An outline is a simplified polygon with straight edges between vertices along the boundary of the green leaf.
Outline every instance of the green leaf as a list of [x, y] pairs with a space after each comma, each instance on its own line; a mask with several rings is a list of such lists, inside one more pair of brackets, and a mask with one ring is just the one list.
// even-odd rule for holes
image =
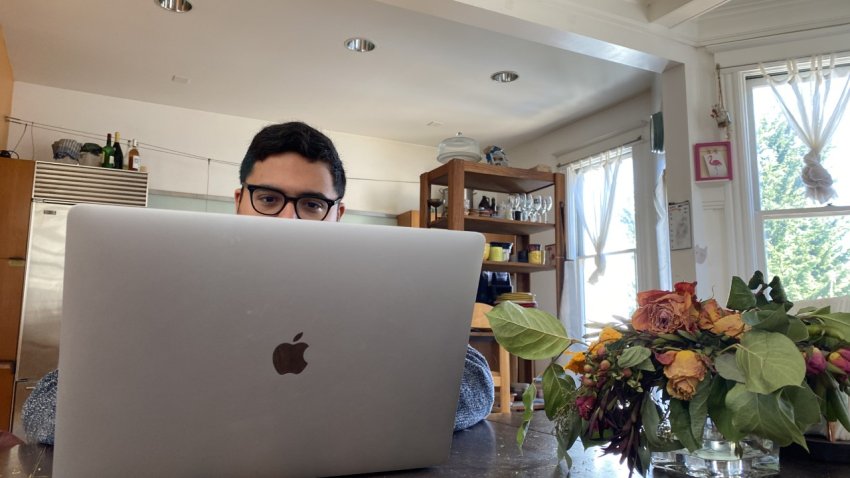
[[703, 431], [708, 413], [708, 401], [711, 390], [711, 381], [707, 378], [700, 382], [694, 395], [688, 403], [688, 408], [691, 424], [691, 431], [692, 435], [697, 441], [701, 441], [703, 435]]
[[740, 277], [734, 276], [731, 283], [730, 292], [726, 307], [733, 310], [742, 311], [750, 309], [756, 306], [756, 300], [751, 290], [745, 282]]
[[749, 391], [766, 394], [773, 392], [784, 386], [793, 385], [798, 385], [803, 381], [805, 374], [805, 362], [795, 343], [785, 336], [778, 333], [753, 330], [744, 334], [736, 353], [736, 362], [746, 378], [746, 386]]
[[737, 364], [735, 353], [725, 353], [716, 357], [714, 363], [716, 369], [719, 375], [725, 379], [737, 382], [744, 383], [746, 379], [743, 373]]
[[[797, 425], [794, 420], [794, 406], [781, 396], [781, 391], [769, 394], [752, 393], [742, 384], [737, 384], [727, 393], [726, 404], [733, 416], [732, 421], [732, 426], [744, 434], [753, 434], [773, 440], [780, 446], [786, 446], [793, 442], [806, 447], [803, 431]], [[817, 400], [811, 400], [811, 405], [817, 409]]]
[[676, 399], [670, 399], [669, 404], [671, 429], [679, 440], [688, 450], [693, 451], [701, 447], [701, 436], [699, 441], [693, 436], [690, 417], [688, 409], [687, 402]]
[[650, 372], [655, 372], [655, 367], [652, 362], [651, 359], [647, 358], [647, 359], [638, 364], [635, 368], [639, 369], [637, 370], [642, 370]]
[[511, 353], [527, 360], [539, 360], [551, 358], [561, 354], [573, 341], [569, 338], [564, 327], [559, 320], [549, 313], [538, 309], [521, 307], [510, 301], [501, 303], [489, 312], [486, 313], [497, 341]]
[[850, 430], [850, 416], [848, 416], [848, 407], [850, 407], [847, 394], [840, 390], [838, 383], [832, 375], [828, 373], [823, 373], [818, 376], [818, 385], [822, 385], [818, 389], [818, 396], [824, 397], [824, 402], [822, 407], [824, 418], [828, 421], [839, 421], [845, 429]]
[[523, 414], [523, 421], [517, 432], [516, 440], [518, 445], [521, 450], [533, 416], [533, 401], [536, 396], [536, 387], [532, 381], [523, 393], [523, 403], [525, 407]]
[[617, 359], [617, 365], [621, 368], [635, 367], [645, 361], [651, 356], [651, 352], [647, 347], [639, 346], [633, 346], [625, 349]]
[[723, 436], [730, 440], [735, 441], [743, 439], [745, 435], [736, 429], [732, 424], [733, 414], [726, 406], [726, 395], [735, 383], [728, 381], [720, 377], [713, 380], [708, 402], [708, 413], [717, 428]]
[[759, 311], [757, 315], [759, 322], [753, 325], [753, 329], [780, 333], [781, 334], [786, 334], [788, 327], [789, 318], [784, 308], [780, 307], [773, 310], [765, 311]]
[[821, 319], [823, 328], [826, 334], [844, 341], [850, 341], [850, 313], [844, 312], [834, 312], [836, 313], [820, 314], [811, 314], [810, 317]]
[[761, 322], [761, 318], [759, 313], [763, 311], [755, 310], [749, 310], [741, 314], [743, 322], [747, 325], [753, 326]]
[[768, 285], [771, 289], [769, 294], [773, 302], [780, 303], [784, 303], [788, 302], [788, 300], [780, 279], [778, 276], [774, 276], [770, 283]]
[[659, 437], [658, 432], [661, 417], [658, 405], [651, 399], [649, 392], [646, 391], [641, 406], [642, 437], [653, 451], [672, 451], [682, 448], [682, 444], [677, 440], [671, 440]]
[[787, 337], [795, 342], [800, 342], [809, 339], [809, 334], [807, 326], [803, 322], [803, 321], [793, 316], [789, 316], [788, 328], [786, 332]]
[[747, 286], [749, 290], [754, 290], [759, 288], [766, 283], [764, 283], [764, 277], [762, 271], [755, 271], [748, 283]]
[[544, 397], [545, 411], [546, 415], [550, 420], [554, 419], [557, 411], [568, 405], [569, 401], [574, 399], [576, 387], [573, 379], [566, 376], [564, 368], [556, 363], [551, 363], [544, 371], [542, 377], [542, 382]]
[[792, 386], [786, 387], [781, 390], [781, 397], [786, 400], [790, 404], [794, 422], [801, 431], [805, 431], [812, 425], [820, 421], [821, 417], [819, 401], [820, 403], [820, 399], [811, 389], [808, 385], [804, 384], [801, 386]]

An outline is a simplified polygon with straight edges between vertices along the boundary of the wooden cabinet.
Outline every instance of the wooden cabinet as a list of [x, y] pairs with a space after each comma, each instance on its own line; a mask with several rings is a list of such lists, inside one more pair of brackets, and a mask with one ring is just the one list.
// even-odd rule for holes
[[33, 189], [35, 161], [4, 158], [0, 158], [0, 430], [10, 430], [14, 377], [25, 276], [25, 269], [30, 219], [30, 207]]
[[[511, 272], [515, 291], [531, 291], [532, 274], [555, 273], [557, 310], [551, 312], [556, 314], [560, 307], [563, 284], [563, 262], [565, 255], [565, 231], [564, 227], [565, 195], [565, 176], [560, 173], [552, 173], [475, 163], [459, 159], [455, 159], [420, 176], [420, 227], [440, 228], [481, 232], [487, 235], [509, 235], [515, 238], [515, 250], [525, 250], [529, 243], [529, 235], [540, 232], [554, 231], [555, 241], [555, 261], [540, 265], [516, 262], [483, 262], [482, 270]], [[550, 223], [538, 223], [497, 218], [469, 216], [464, 211], [464, 189], [495, 193], [531, 193], [553, 187], [553, 209], [550, 213]], [[446, 207], [446, 216], [435, 220], [430, 216], [427, 201], [432, 195], [432, 186], [443, 186], [448, 188], [448, 197]], [[517, 379], [527, 381], [534, 377], [533, 364], [525, 363], [520, 369]]]
[[0, 431], [10, 431], [10, 427], [12, 407], [14, 376], [13, 364], [9, 362], [0, 362]]
[[26, 258], [30, 214], [30, 204], [32, 193], [35, 165], [35, 161], [0, 158], [0, 213], [0, 243], [0, 258]]

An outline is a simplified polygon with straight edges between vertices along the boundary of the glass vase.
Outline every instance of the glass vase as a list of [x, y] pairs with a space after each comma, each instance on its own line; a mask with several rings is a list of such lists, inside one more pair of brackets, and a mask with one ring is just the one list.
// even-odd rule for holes
[[[752, 436], [747, 437], [739, 443], [726, 440], [709, 419], [707, 419], [702, 438], [702, 448], [691, 452], [685, 448], [670, 452], [657, 452], [652, 454], [651, 463], [654, 469], [669, 472], [675, 476], [723, 478], [729, 477], [742, 478], [759, 478], [777, 475], [779, 471], [779, 448], [770, 440]], [[659, 426], [659, 435], [666, 434], [673, 436], [666, 421]]]

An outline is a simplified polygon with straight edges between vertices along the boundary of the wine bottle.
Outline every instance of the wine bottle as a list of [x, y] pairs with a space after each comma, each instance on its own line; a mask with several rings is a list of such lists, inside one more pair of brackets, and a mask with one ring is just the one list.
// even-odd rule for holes
[[113, 163], [113, 157], [114, 149], [112, 145], [112, 137], [111, 133], [107, 133], [107, 138], [106, 145], [102, 148], [103, 156], [103, 160], [102, 167], [107, 168], [111, 168]]
[[114, 168], [119, 169], [124, 169], [124, 155], [120, 143], [120, 134], [117, 130], [115, 133], [114, 150]]
[[127, 156], [127, 161], [128, 169], [134, 171], [138, 171], [140, 168], [141, 159], [137, 148], [138, 144], [137, 140], [134, 139], [130, 145]]

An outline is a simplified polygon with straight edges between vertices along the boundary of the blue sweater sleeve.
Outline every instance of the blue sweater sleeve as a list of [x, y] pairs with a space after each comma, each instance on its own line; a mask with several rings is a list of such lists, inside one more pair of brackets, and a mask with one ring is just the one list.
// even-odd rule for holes
[[58, 383], [58, 370], [54, 370], [43, 377], [36, 385], [33, 391], [25, 402], [22, 411], [22, 418], [28, 441], [51, 445], [55, 444], [54, 439], [56, 408], [56, 402]]
[[494, 388], [491, 371], [485, 357], [468, 344], [458, 405], [455, 418], [454, 430], [458, 431], [469, 427], [484, 419], [491, 411], [494, 401]]

